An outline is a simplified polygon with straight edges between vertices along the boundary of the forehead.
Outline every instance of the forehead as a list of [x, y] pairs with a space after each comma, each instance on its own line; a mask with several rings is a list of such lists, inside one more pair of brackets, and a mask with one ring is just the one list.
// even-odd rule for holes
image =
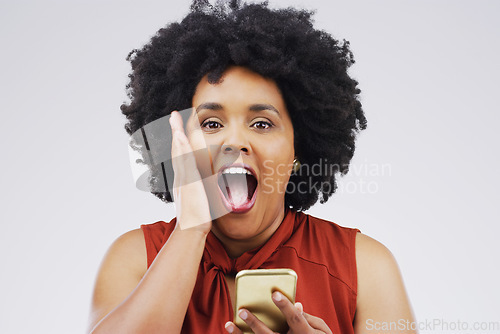
[[271, 104], [279, 110], [286, 111], [286, 106], [281, 93], [277, 85], [272, 79], [266, 78], [250, 70], [243, 67], [229, 67], [223, 74], [220, 81], [215, 84], [210, 84], [207, 79], [207, 76], [203, 77], [197, 86], [193, 99], [193, 106], [196, 108], [200, 103], [217, 102], [223, 106], [228, 105], [243, 104], [247, 105], [259, 103], [262, 104]]

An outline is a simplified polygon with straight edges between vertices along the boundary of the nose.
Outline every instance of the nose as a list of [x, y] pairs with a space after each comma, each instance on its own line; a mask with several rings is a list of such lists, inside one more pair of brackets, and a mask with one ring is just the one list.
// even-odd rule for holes
[[223, 145], [221, 147], [221, 152], [225, 154], [239, 154], [241, 151], [247, 154], [250, 153], [250, 145], [246, 136], [242, 129], [233, 129], [227, 132], [227, 136], [224, 141]]
[[232, 145], [224, 144], [223, 144], [221, 148], [221, 151], [224, 153], [236, 153], [241, 150], [242, 151], [247, 153], [249, 152], [248, 148], [244, 146], [240, 147]]

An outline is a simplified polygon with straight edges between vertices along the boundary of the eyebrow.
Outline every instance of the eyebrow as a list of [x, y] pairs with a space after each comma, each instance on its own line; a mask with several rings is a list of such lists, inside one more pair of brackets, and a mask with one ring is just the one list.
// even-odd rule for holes
[[205, 109], [217, 111], [223, 109], [222, 105], [218, 103], [214, 103], [211, 102], [207, 103], [203, 103], [196, 107], [196, 112], [198, 113], [200, 110]]
[[[276, 113], [281, 119], [281, 116], [279, 112], [273, 105], [269, 104], [254, 104], [249, 107], [249, 111], [260, 112], [258, 111], [270, 110]], [[216, 111], [220, 111], [220, 110], [224, 109], [222, 105], [218, 103], [210, 102], [206, 102], [208, 103], [203, 103], [199, 105], [196, 109], [197, 114], [200, 110], [205, 109]]]

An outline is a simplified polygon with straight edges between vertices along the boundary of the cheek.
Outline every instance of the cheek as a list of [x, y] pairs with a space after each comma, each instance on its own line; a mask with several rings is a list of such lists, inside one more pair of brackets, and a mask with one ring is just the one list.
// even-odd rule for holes
[[264, 193], [269, 195], [273, 195], [282, 196], [286, 189], [289, 179], [291, 171], [291, 164], [286, 162], [280, 163], [276, 161], [267, 161], [264, 167], [264, 172], [261, 179], [261, 183], [259, 185]]
[[193, 150], [194, 151], [201, 150], [207, 148], [207, 144], [203, 136], [204, 135], [200, 135], [199, 131], [195, 131], [197, 132], [192, 133], [187, 136], [189, 140], [191, 147]]
[[195, 131], [187, 134], [188, 138], [195, 157], [198, 169], [202, 178], [206, 178], [213, 175], [212, 169], [213, 169], [212, 155], [208, 149], [211, 146], [206, 141], [201, 131]]
[[260, 154], [264, 157], [262, 175], [262, 188], [265, 193], [270, 194], [272, 193], [283, 194], [286, 188], [292, 169], [292, 163], [294, 155], [293, 145], [287, 140], [282, 139], [270, 142], [272, 141], [267, 141]]
[[293, 138], [290, 138], [281, 136], [276, 138], [270, 138], [263, 141], [260, 146], [262, 155], [266, 157], [266, 159], [273, 161], [280, 164], [289, 164], [292, 160], [293, 162], [294, 154]]
[[197, 117], [191, 117], [188, 121], [186, 125], [186, 135], [188, 138], [191, 146], [193, 150], [198, 150], [203, 148], [206, 146], [204, 136], [202, 131], [199, 125], [199, 121]]

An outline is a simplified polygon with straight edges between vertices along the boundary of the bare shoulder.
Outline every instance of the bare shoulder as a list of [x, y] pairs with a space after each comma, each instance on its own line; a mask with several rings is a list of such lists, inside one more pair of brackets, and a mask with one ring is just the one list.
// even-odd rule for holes
[[361, 268], [362, 273], [366, 271], [375, 272], [381, 272], [382, 275], [387, 269], [395, 270], [399, 270], [395, 258], [388, 248], [378, 241], [362, 233], [357, 233], [356, 238], [356, 259], [358, 267], [358, 273]]
[[144, 235], [141, 229], [134, 229], [119, 236], [111, 245], [104, 256], [101, 265], [100, 271], [107, 271], [120, 272], [129, 275], [133, 275], [137, 278], [142, 278], [147, 269], [147, 254]]
[[385, 286], [390, 287], [402, 287], [402, 280], [398, 265], [392, 253], [388, 248], [378, 241], [359, 232], [356, 237], [356, 258], [358, 278], [358, 302], [363, 301], [364, 297], [371, 295], [376, 291]]
[[106, 257], [115, 257], [115, 260], [125, 259], [131, 269], [133, 267], [142, 278], [147, 269], [147, 254], [144, 235], [143, 231], [140, 229], [135, 229], [125, 233], [118, 237], [112, 244], [107, 252]]
[[135, 288], [147, 271], [147, 255], [144, 236], [141, 229], [136, 229], [125, 233], [119, 237], [111, 244], [102, 261], [96, 278], [92, 300], [90, 319], [90, 329], [96, 324], [108, 313], [126, 298]]
[[[413, 316], [409, 300], [407, 296], [400, 270], [395, 258], [389, 249], [381, 243], [371, 237], [358, 233], [356, 237], [356, 256], [358, 279], [358, 285], [357, 304], [355, 320], [355, 331], [357, 334], [362, 333], [367, 333], [380, 328], [373, 327], [377, 324], [387, 324], [398, 322], [413, 322]], [[399, 333], [400, 327], [391, 332], [394, 333]], [[410, 330], [404, 333], [414, 333]]]

